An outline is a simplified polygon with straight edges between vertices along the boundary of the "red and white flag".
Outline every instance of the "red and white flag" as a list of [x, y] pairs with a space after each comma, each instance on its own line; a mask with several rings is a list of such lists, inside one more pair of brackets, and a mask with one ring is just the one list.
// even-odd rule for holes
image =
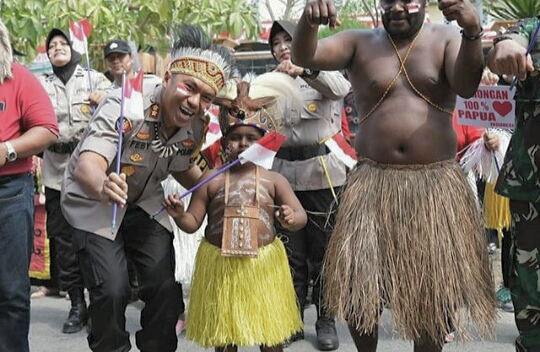
[[355, 151], [344, 138], [340, 133], [336, 133], [332, 138], [328, 139], [325, 143], [332, 153], [337, 156], [339, 160], [343, 162], [350, 170], [356, 165], [357, 161], [357, 156]]
[[202, 147], [202, 151], [210, 147], [215, 143], [221, 139], [222, 135], [221, 129], [219, 123], [218, 117], [219, 113], [219, 107], [213, 104], [206, 113], [210, 119], [207, 132], [205, 137], [205, 141]]
[[81, 54], [85, 54], [88, 50], [88, 45], [87, 40], [93, 27], [89, 23], [87, 17], [76, 22], [69, 21], [69, 31], [70, 37], [72, 44], [73, 49], [77, 51]]
[[274, 131], [268, 133], [254, 144], [239, 155], [239, 159], [241, 163], [251, 162], [267, 169], [271, 169], [275, 155], [286, 138], [286, 136]]
[[142, 69], [138, 71], [138, 72], [134, 78], [126, 80], [126, 83], [124, 89], [124, 115], [129, 118], [133, 120], [140, 120], [144, 119], [143, 96], [142, 97], [143, 83], [143, 79], [144, 73]]

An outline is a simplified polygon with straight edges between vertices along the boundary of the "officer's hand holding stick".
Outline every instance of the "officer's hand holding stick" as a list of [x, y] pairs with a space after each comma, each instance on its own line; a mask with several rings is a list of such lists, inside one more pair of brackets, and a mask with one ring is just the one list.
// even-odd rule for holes
[[[116, 160], [116, 174], [120, 174], [121, 160], [122, 149], [123, 133], [124, 111], [125, 96], [126, 84], [126, 71], [123, 71], [122, 75], [121, 100], [120, 116], [117, 128], [118, 128], [118, 144]], [[116, 230], [116, 220], [118, 207], [118, 203], [114, 201], [113, 206], [112, 220], [111, 227], [111, 231], [113, 234]]]

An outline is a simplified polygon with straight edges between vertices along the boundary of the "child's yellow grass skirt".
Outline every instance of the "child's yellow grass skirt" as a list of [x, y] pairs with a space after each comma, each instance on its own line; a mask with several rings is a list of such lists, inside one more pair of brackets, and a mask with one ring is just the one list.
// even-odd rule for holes
[[187, 338], [205, 348], [230, 345], [245, 346], [261, 345], [270, 346], [278, 345], [294, 333], [302, 329], [303, 324], [300, 317], [285, 249], [282, 243], [277, 237], [273, 242], [259, 249], [258, 258], [222, 257], [219, 248], [203, 239], [197, 253], [194, 276], [190, 293], [187, 323]]

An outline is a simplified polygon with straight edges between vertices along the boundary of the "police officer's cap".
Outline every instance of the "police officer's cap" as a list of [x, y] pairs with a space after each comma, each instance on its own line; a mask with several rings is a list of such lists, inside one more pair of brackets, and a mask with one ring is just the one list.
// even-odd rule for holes
[[109, 55], [113, 53], [130, 54], [131, 54], [131, 50], [128, 43], [122, 40], [113, 40], [109, 42], [105, 46], [104, 50], [104, 54], [105, 58]]

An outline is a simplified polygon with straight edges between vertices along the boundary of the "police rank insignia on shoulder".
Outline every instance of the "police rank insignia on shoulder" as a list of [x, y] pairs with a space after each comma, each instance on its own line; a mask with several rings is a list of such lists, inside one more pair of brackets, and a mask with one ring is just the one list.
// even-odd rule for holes
[[136, 170], [134, 166], [129, 165], [127, 166], [123, 166], [121, 169], [121, 173], [123, 173], [128, 177], [134, 174]]
[[80, 110], [83, 114], [87, 114], [91, 112], [90, 106], [86, 104], [82, 104], [80, 108]]
[[159, 113], [159, 104], [155, 103], [153, 104], [152, 104], [150, 108], [150, 112], [149, 117], [153, 119], [156, 119], [158, 117]]
[[134, 152], [136, 153], [132, 153], [129, 157], [130, 160], [137, 163], [142, 161], [143, 159], [142, 155], [138, 153]]
[[[128, 117], [124, 117], [123, 120], [123, 127], [122, 129], [123, 133], [127, 133], [131, 131], [132, 127], [133, 127], [132, 122]], [[118, 131], [120, 122], [120, 118], [118, 118], [115, 124], [116, 128], [117, 133]]]

